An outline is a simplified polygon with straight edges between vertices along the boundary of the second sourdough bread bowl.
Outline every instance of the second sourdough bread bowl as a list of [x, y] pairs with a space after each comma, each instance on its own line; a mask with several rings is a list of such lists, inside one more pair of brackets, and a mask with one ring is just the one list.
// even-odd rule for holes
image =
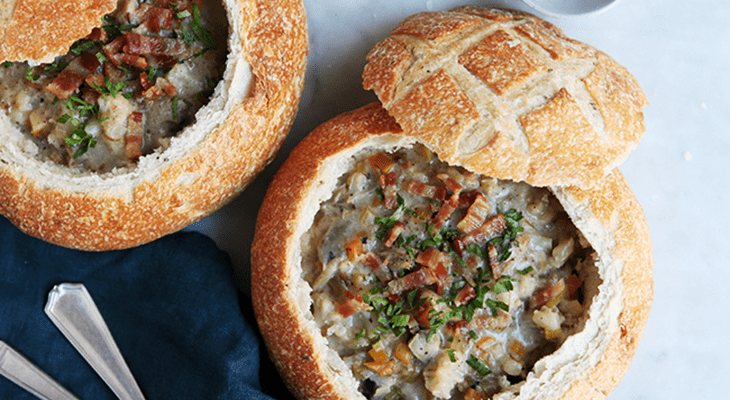
[[[333, 230], [324, 235], [330, 243], [317, 242], [310, 230], [316, 222], [325, 219], [319, 206], [330, 199], [337, 187], [340, 198], [360, 193], [347, 173], [365, 151], [370, 156], [376, 151], [391, 152], [429, 144], [404, 132], [378, 103], [333, 118], [316, 129], [296, 147], [275, 177], [262, 204], [252, 249], [252, 297], [257, 320], [270, 355], [292, 392], [300, 399], [361, 399], [399, 393], [423, 396], [423, 387], [403, 386], [396, 390], [392, 386], [384, 393], [372, 388], [373, 382], [385, 385], [375, 373], [369, 372], [375, 333], [364, 320], [380, 318], [362, 300], [375, 287], [368, 276], [364, 291], [358, 293], [354, 278], [345, 276], [370, 263], [362, 257], [350, 262], [345, 249], [354, 237], [367, 237], [374, 253], [381, 254], [385, 249], [375, 237], [380, 226], [371, 219], [372, 226], [359, 236], [345, 230]], [[583, 283], [579, 329], [565, 327], [560, 347], [517, 374], [516, 383], [485, 389], [484, 398], [467, 389], [476, 385], [471, 369], [458, 349], [450, 354], [448, 341], [442, 340], [442, 360], [454, 355], [455, 369], [443, 373], [466, 381], [442, 388], [443, 383], [417, 375], [415, 381], [432, 388], [425, 398], [452, 398], [539, 399], [601, 399], [614, 389], [627, 369], [639, 343], [649, 312], [653, 292], [651, 247], [648, 228], [641, 208], [620, 172], [616, 169], [588, 189], [556, 186], [548, 188], [579, 233], [575, 242], [576, 254], [579, 240], [593, 253], [590, 264], [578, 273]], [[407, 331], [394, 340], [392, 332], [383, 332], [381, 342], [385, 344], [386, 361], [395, 369], [390, 375], [405, 381], [397, 341], [407, 341], [411, 353], [413, 338], [425, 330], [423, 323], [410, 320]], [[317, 257], [319, 247], [338, 248], [333, 256], [340, 261], [331, 279], [343, 283], [354, 296], [317, 297], [330, 283], [317, 282], [327, 269]], [[473, 338], [468, 331], [451, 337], [460, 337], [476, 349], [483, 339], [489, 337], [500, 339], [506, 331], [526, 344], [529, 334], [467, 325], [477, 336]], [[534, 295], [513, 304], [518, 319], [536, 314]], [[542, 271], [537, 261], [533, 264], [521, 264], [503, 273], [517, 280], [527, 279], [521, 273], [530, 267]], [[407, 363], [438, 374], [438, 361], [422, 362], [412, 355]], [[421, 250], [410, 263], [405, 276], [428, 268], [415, 261], [426, 250]], [[391, 256], [385, 264], [397, 275], [396, 258]], [[546, 283], [535, 290], [541, 294], [552, 286]], [[497, 369], [484, 357], [485, 362], [496, 375]], [[343, 352], [343, 342], [356, 343]], [[381, 203], [373, 201], [372, 209], [383, 208]], [[359, 337], [364, 326], [368, 326], [365, 338]], [[452, 262], [448, 269], [455, 272], [458, 268]], [[450, 367], [450, 361], [441, 362], [444, 369]], [[457, 316], [451, 323], [459, 327]], [[514, 280], [515, 292], [521, 285]], [[420, 288], [438, 285], [430, 282]], [[556, 240], [549, 248], [559, 247]], [[487, 285], [495, 285], [498, 276]]]
[[[85, 83], [99, 89], [96, 98], [106, 102], [109, 114], [95, 122], [83, 123], [86, 135], [99, 145], [88, 149], [86, 156], [105, 146], [98, 135], [107, 135], [104, 124], [116, 118], [115, 110], [127, 110], [121, 126], [131, 130], [134, 125], [130, 106], [118, 107], [113, 101], [123, 101], [118, 95], [129, 88], [142, 87], [130, 95], [140, 111], [148, 111], [145, 122], [161, 114], [142, 97], [159, 98], [165, 112], [174, 116], [199, 98], [181, 99], [180, 90], [149, 92], [174, 79], [166, 72], [186, 62], [166, 63], [170, 57], [156, 53], [161, 48], [150, 46], [145, 50], [133, 49], [134, 38], [164, 44], [162, 51], [179, 50], [195, 63], [211, 52], [194, 43], [219, 40], [218, 51], [226, 50], [217, 82], [209, 82], [209, 100], [189, 118], [190, 124], [159, 140], [162, 146], [128, 156], [133, 160], [122, 166], [96, 171], [78, 167], [74, 152], [62, 164], [47, 157], [48, 142], [39, 141], [31, 118], [32, 135], [22, 131], [12, 119], [14, 103], [21, 109], [33, 99], [14, 97], [10, 78], [3, 82], [3, 95], [11, 99], [0, 117], [0, 212], [25, 233], [65, 247], [94, 251], [133, 247], [178, 230], [216, 210], [237, 196], [272, 159], [287, 135], [297, 109], [303, 86], [308, 45], [305, 11], [301, 1], [225, 0], [221, 3], [189, 1], [173, 2], [157, 0], [141, 2], [119, 1], [119, 8], [103, 20], [105, 27], [82, 33], [83, 38], [70, 49], [91, 58], [101, 78], [98, 85], [86, 78]], [[68, 107], [67, 116], [44, 118], [39, 123], [52, 136], [56, 127], [78, 121], [85, 117], [77, 99], [89, 92], [87, 86], [80, 86], [81, 93], [61, 100]], [[111, 69], [127, 71], [134, 69], [139, 78], [119, 86], [109, 86], [107, 64], [117, 64], [123, 56], [141, 62], [135, 69], [125, 65]], [[32, 67], [3, 65], [6, 71], [25, 68], [30, 87], [44, 79], [47, 70], [57, 67], [58, 62]], [[121, 155], [136, 143], [123, 135], [124, 140], [109, 141]], [[101, 43], [103, 51], [90, 55], [83, 45], [89, 42]], [[176, 76], [184, 84], [192, 77], [184, 71]], [[97, 33], [114, 41], [108, 44], [100, 42]], [[175, 31], [176, 21], [180, 21], [180, 31]], [[120, 25], [120, 21], [132, 21], [127, 25]], [[64, 65], [71, 69], [75, 61]]]
[[[292, 392], [300, 399], [428, 398], [483, 399], [604, 399], [618, 384], [630, 365], [648, 318], [653, 291], [651, 242], [644, 214], [617, 166], [642, 135], [644, 95], [633, 77], [609, 57], [587, 45], [569, 39], [546, 22], [524, 13], [467, 7], [441, 13], [422, 13], [407, 19], [370, 53], [364, 75], [365, 88], [374, 88], [381, 101], [341, 115], [319, 126], [294, 149], [271, 183], [259, 213], [252, 249], [252, 299], [259, 326], [271, 357]], [[526, 63], [525, 57], [543, 67], [525, 75], [513, 67]], [[455, 64], [464, 52], [475, 55], [470, 69]], [[477, 55], [491, 48], [491, 57]]]

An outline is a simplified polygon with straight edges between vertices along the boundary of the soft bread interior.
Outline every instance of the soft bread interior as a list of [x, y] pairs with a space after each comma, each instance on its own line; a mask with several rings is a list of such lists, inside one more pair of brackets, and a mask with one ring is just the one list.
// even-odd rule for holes
[[[184, 157], [203, 143], [208, 136], [225, 122], [233, 107], [241, 103], [248, 95], [253, 79], [250, 66], [244, 56], [242, 38], [246, 36], [247, 27], [242, 25], [244, 8], [235, 0], [223, 0], [223, 6], [229, 26], [228, 39], [228, 53], [224, 74], [208, 104], [197, 111], [194, 124], [186, 127], [172, 139], [168, 148], [158, 150], [141, 158], [135, 168], [120, 168], [105, 174], [99, 174], [69, 169], [56, 163], [38, 157], [39, 149], [33, 141], [13, 126], [6, 114], [0, 114], [0, 160], [7, 165], [11, 165], [24, 176], [23, 180], [35, 182], [42, 189], [61, 189], [73, 192], [86, 192], [91, 190], [131, 201], [134, 195], [134, 189], [144, 182], [154, 181], [165, 166], [173, 164]], [[200, 179], [200, 176], [187, 176], [188, 180]]]

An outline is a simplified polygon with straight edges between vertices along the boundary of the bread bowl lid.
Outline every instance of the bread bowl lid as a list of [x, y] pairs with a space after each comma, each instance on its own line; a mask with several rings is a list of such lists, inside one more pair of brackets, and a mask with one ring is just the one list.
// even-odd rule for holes
[[636, 78], [608, 55], [590, 46], [566, 37], [560, 29], [537, 17], [523, 12], [464, 6], [445, 12], [425, 12], [408, 17], [391, 31], [391, 36], [380, 42], [369, 53], [363, 75], [364, 89], [372, 89], [388, 111], [403, 128], [405, 134], [417, 136], [446, 162], [498, 178], [522, 181], [538, 186], [589, 186], [620, 164], [636, 146], [645, 129], [642, 110], [647, 100]]
[[96, 27], [101, 26], [101, 18], [115, 9], [117, 5], [117, 0], [11, 0], [0, 3], [0, 62], [9, 61], [28, 61], [34, 64], [51, 62], [55, 57], [67, 53], [71, 45], [76, 41], [85, 37]]

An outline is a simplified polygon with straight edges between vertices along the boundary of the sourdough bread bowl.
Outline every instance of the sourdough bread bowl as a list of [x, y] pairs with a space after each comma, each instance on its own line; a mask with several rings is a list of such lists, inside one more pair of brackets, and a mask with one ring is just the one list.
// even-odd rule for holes
[[[646, 101], [634, 78], [612, 60], [591, 47], [565, 38], [559, 30], [532, 16], [511, 11], [461, 8], [449, 12], [420, 14], [407, 19], [370, 53], [364, 76], [365, 87], [374, 88], [381, 101], [340, 115], [316, 128], [292, 152], [273, 179], [260, 209], [252, 249], [252, 298], [257, 320], [270, 356], [293, 394], [300, 399], [430, 398], [479, 399], [603, 399], [613, 390], [626, 372], [644, 331], [653, 294], [651, 242], [644, 214], [617, 165], [643, 133], [641, 108]], [[566, 68], [551, 63], [546, 76], [524, 84], [532, 87], [520, 93], [487, 88], [450, 63], [460, 51], [468, 51], [495, 32], [509, 34], [543, 28], [535, 35], [557, 53], [555, 42], [568, 43], [578, 65], [588, 58], [593, 68]], [[610, 144], [612, 158], [583, 149], [586, 142], [597, 137]], [[507, 74], [519, 59], [484, 69]], [[431, 55], [437, 38], [444, 39], [445, 57]], [[610, 127], [600, 131], [575, 122], [584, 111], [590, 114], [588, 126]], [[524, 36], [511, 36], [510, 47], [528, 46]], [[550, 52], [532, 42], [528, 49], [552, 59]], [[507, 52], [500, 57], [523, 57]]]
[[[178, 230], [220, 208], [238, 195], [274, 157], [292, 125], [303, 86], [308, 44], [305, 11], [301, 1], [224, 0], [220, 2], [150, 0], [146, 1], [122, 0], [111, 13], [94, 1], [77, 13], [95, 22], [78, 31], [69, 52], [69, 38], [53, 38], [54, 46], [41, 45], [49, 34], [40, 23], [34, 51], [5, 50], [20, 46], [9, 32], [23, 24], [23, 8], [57, 7], [56, 19], [72, 21], [74, 9], [55, 2], [32, 4], [20, 0], [15, 8], [3, 9], [3, 18], [11, 20], [0, 43], [3, 53], [0, 122], [0, 212], [26, 233], [65, 247], [94, 251], [133, 247]], [[28, 63], [9, 63], [28, 56]], [[46, 113], [34, 118], [34, 111], [40, 108]], [[66, 56], [56, 54], [63, 45]], [[48, 63], [50, 53], [59, 56]]]

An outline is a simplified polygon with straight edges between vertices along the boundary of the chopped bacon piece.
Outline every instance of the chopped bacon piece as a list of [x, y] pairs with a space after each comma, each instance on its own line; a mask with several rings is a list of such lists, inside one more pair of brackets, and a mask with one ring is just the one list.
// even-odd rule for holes
[[466, 284], [459, 292], [455, 300], [455, 304], [458, 306], [467, 304], [471, 300], [476, 297], [476, 291], [470, 286]]
[[383, 262], [374, 252], [368, 252], [359, 260], [371, 269], [379, 280], [383, 283], [387, 283], [390, 279], [390, 275], [389, 271]]
[[102, 48], [105, 55], [115, 66], [121, 65], [120, 55], [124, 47], [127, 43], [127, 39], [126, 35], [117, 38], [111, 42], [103, 46]]
[[557, 304], [563, 298], [565, 291], [566, 287], [565, 282], [562, 278], [560, 280], [546, 289], [532, 296], [532, 303], [535, 308], [538, 308], [544, 305], [551, 307]]
[[468, 234], [460, 238], [455, 239], [454, 243], [457, 251], [460, 255], [466, 247], [470, 244], [485, 240], [488, 240], [501, 234], [507, 229], [507, 222], [505, 218], [502, 214], [498, 214], [483, 223], [480, 227], [472, 231]]
[[436, 174], [436, 178], [442, 181], [449, 190], [454, 194], [460, 194], [462, 190], [462, 186], [451, 177], [447, 174], [441, 173], [443, 174]]
[[107, 35], [105, 30], [99, 27], [94, 27], [89, 35], [87, 35], [84, 39], [95, 41], [105, 42], [107, 39]]
[[432, 222], [434, 231], [439, 232], [446, 223], [451, 214], [457, 209], [458, 205], [458, 194], [454, 194], [449, 200], [442, 203], [438, 210], [437, 214], [432, 218]]
[[481, 193], [477, 190], [470, 190], [472, 191], [461, 192], [459, 196], [459, 207], [472, 205], [476, 199], [476, 197], [481, 195]]
[[147, 28], [150, 32], [159, 33], [161, 29], [171, 30], [174, 15], [172, 10], [164, 8], [152, 6], [145, 4], [141, 4], [135, 13], [135, 15]]
[[429, 185], [418, 181], [408, 180], [403, 183], [405, 190], [410, 193], [418, 195], [424, 197], [433, 199], [438, 201], [443, 202], [446, 196], [447, 192], [445, 187]]
[[140, 112], [132, 112], [127, 120], [127, 130], [125, 134], [125, 156], [131, 160], [136, 160], [142, 155], [143, 133], [143, 129], [144, 115]]
[[348, 300], [339, 304], [336, 309], [339, 314], [346, 318], [355, 313], [362, 310], [368, 310], [373, 308], [366, 304], [365, 304], [362, 297], [351, 292], [345, 289], [344, 293]]
[[136, 68], [143, 69], [147, 68], [148, 64], [147, 60], [143, 56], [134, 55], [123, 53], [117, 55], [120, 63], [129, 65]]
[[[155, 100], [165, 95], [171, 96], [172, 97], [177, 95], [177, 90], [175, 86], [166, 79], [161, 77], [157, 78], [156, 83], [152, 86], [147, 77], [146, 73], [142, 73], [140, 76], [140, 83], [145, 89], [142, 94], [149, 100]], [[145, 83], [149, 87], [145, 88]]]
[[429, 315], [432, 308], [430, 300], [419, 305], [416, 309], [414, 313], [417, 317], [416, 316], [416, 320], [421, 326], [430, 327]]
[[86, 102], [91, 104], [95, 104], [102, 95], [98, 91], [91, 89], [88, 87], [83, 86], [81, 89], [81, 94], [82, 94], [81, 98]]
[[[457, 229], [462, 233], [467, 234], [481, 226], [491, 210], [491, 206], [484, 196], [478, 193], [467, 210], [466, 214], [457, 225]], [[460, 195], [460, 204], [462, 200], [463, 195]]]
[[83, 52], [79, 57], [74, 58], [52, 82], [46, 86], [46, 89], [60, 99], [65, 100], [69, 98], [81, 85], [84, 81], [87, 75], [91, 74], [101, 65], [98, 59], [93, 55], [87, 52]]
[[115, 84], [123, 80], [126, 76], [126, 71], [119, 68], [112, 63], [104, 63], [104, 73], [109, 79], [111, 83]]
[[443, 265], [448, 257], [443, 253], [436, 248], [430, 247], [424, 251], [420, 252], [417, 256], [415, 260], [418, 263], [428, 267], [435, 270], [437, 269], [439, 265]]
[[428, 248], [428, 249], [418, 254], [416, 258], [416, 262], [426, 266], [431, 270], [432, 270], [437, 278], [437, 293], [442, 294], [448, 279], [448, 271], [446, 266], [449, 262], [449, 257], [444, 253], [435, 248]]
[[146, 90], [142, 93], [146, 99], [151, 100], [156, 100], [165, 95], [164, 91], [160, 88], [160, 86], [155, 85]]
[[388, 292], [393, 293], [402, 293], [416, 288], [425, 285], [433, 284], [438, 282], [438, 278], [432, 269], [428, 268], [421, 268], [400, 278], [395, 279], [388, 283]]
[[152, 87], [152, 83], [150, 81], [148, 77], [147, 72], [142, 72], [139, 77], [140, 79], [140, 83], [143, 89], [146, 90], [150, 89]]
[[393, 208], [397, 206], [397, 189], [396, 185], [397, 181], [397, 176], [394, 171], [386, 174], [380, 175], [379, 181], [381, 187], [383, 191], [384, 199], [384, 205], [389, 208]]
[[163, 92], [169, 96], [173, 97], [177, 95], [177, 88], [168, 80], [164, 78], [160, 77], [156, 81], [155, 85], [160, 87]]
[[85, 81], [88, 85], [96, 90], [97, 86], [99, 88], [104, 88], [105, 86], [105, 82], [104, 75], [102, 74], [91, 74], [87, 76], [86, 75]]
[[474, 317], [470, 323], [470, 327], [473, 329], [481, 329], [502, 330], [506, 329], [509, 325], [512, 319], [509, 313], [499, 311], [501, 312], [496, 316], [478, 316]]
[[192, 57], [192, 52], [183, 40], [172, 38], [144, 36], [128, 30], [125, 35], [127, 42], [123, 49], [124, 53], [132, 55], [143, 55], [150, 54], [158, 56], [162, 55], [167, 56], [172, 56], [181, 59]]
[[502, 276], [503, 272], [504, 272], [500, 265], [498, 252], [495, 245], [488, 245], [487, 248], [487, 253], [489, 258], [488, 261], [490, 268], [491, 268], [492, 276], [497, 278]]
[[161, 55], [157, 56], [151, 55], [145, 55], [145, 58], [150, 66], [158, 69], [173, 68], [179, 61], [173, 57]]
[[396, 224], [390, 229], [388, 237], [386, 239], [383, 244], [387, 247], [390, 248], [395, 241], [396, 241], [398, 237], [405, 229], [405, 225], [401, 222], [396, 222]]

